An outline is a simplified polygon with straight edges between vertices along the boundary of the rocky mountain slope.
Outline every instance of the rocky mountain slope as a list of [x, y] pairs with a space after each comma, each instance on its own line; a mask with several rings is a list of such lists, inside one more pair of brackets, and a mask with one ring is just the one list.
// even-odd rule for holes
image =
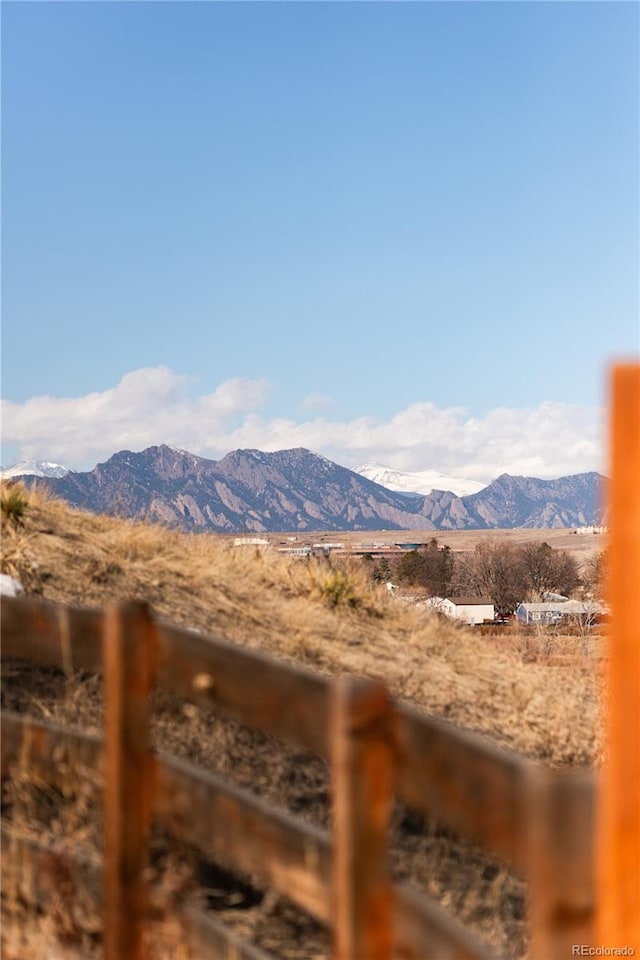
[[137, 453], [121, 451], [91, 471], [38, 480], [68, 503], [97, 513], [152, 520], [194, 531], [238, 532], [403, 529], [407, 530], [476, 529], [495, 527], [566, 527], [602, 523], [601, 501], [604, 478], [594, 472], [548, 481], [503, 475], [478, 492], [462, 498], [449, 491], [433, 490], [429, 495], [410, 497], [390, 490], [303, 448], [267, 453], [256, 450], [236, 450], [219, 461], [207, 460], [162, 444]]
[[479, 526], [496, 527], [568, 527], [603, 523], [603, 505], [606, 479], [594, 472], [565, 477], [555, 480], [543, 480], [503, 474], [480, 492], [464, 498], [465, 509]]

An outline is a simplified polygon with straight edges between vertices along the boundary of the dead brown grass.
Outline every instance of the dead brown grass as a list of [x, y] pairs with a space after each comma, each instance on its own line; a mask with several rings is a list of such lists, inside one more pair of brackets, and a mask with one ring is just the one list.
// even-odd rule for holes
[[[534, 758], [557, 766], [594, 764], [599, 755], [598, 672], [582, 662], [556, 669], [541, 661], [529, 663], [520, 651], [398, 603], [383, 589], [371, 584], [360, 565], [335, 568], [324, 561], [297, 561], [249, 548], [233, 548], [226, 537], [181, 534], [158, 527], [74, 511], [36, 490], [31, 492], [20, 531], [3, 530], [3, 569], [22, 580], [26, 590], [56, 601], [96, 607], [124, 597], [146, 599], [160, 617], [332, 674], [351, 673], [383, 677], [395, 695]], [[153, 730], [159, 747], [217, 771], [321, 825], [328, 823], [328, 773], [321, 761], [222, 720], [202, 709], [157, 695]], [[430, 892], [500, 950], [515, 958], [525, 955], [521, 880], [429, 823], [397, 811], [392, 857], [397, 876], [426, 884]], [[12, 664], [4, 682], [5, 705], [94, 731], [101, 726], [101, 686], [98, 678], [73, 678]], [[327, 945], [323, 937], [283, 900], [268, 895], [262, 905], [247, 911], [230, 911], [228, 919], [252, 933], [256, 941], [289, 956], [321, 956]], [[87, 799], [76, 784], [64, 807], [72, 812], [56, 814], [66, 835], [99, 849], [97, 801]], [[12, 786], [11, 819], [23, 824], [44, 823], [50, 834], [54, 829], [24, 785]], [[10, 929], [21, 916], [15, 903], [6, 918]], [[80, 926], [85, 951], [89, 950], [91, 930]], [[49, 955], [45, 952], [19, 952], [22, 957]], [[176, 878], [180, 870], [175, 864], [167, 876]], [[92, 796], [97, 786], [85, 777]], [[4, 940], [10, 957], [13, 940]]]

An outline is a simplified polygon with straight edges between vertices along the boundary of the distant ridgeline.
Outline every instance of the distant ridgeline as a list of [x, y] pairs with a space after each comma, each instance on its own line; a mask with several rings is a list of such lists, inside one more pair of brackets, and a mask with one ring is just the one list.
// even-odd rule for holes
[[476, 493], [460, 497], [449, 491], [432, 490], [428, 495], [405, 496], [303, 448], [267, 453], [256, 450], [236, 450], [219, 461], [207, 460], [162, 444], [137, 453], [121, 451], [89, 472], [38, 478], [38, 482], [74, 506], [100, 513], [159, 522], [192, 531], [240, 532], [362, 530], [447, 530], [528, 527], [600, 527], [604, 522], [603, 510], [605, 478], [593, 472], [548, 481], [504, 474]]

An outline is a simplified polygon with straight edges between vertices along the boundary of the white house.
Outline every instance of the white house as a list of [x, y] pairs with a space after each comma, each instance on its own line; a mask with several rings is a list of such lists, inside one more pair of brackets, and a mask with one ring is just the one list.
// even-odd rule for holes
[[516, 613], [518, 620], [525, 625], [532, 624], [558, 624], [564, 619], [572, 619], [585, 623], [592, 623], [598, 617], [607, 613], [607, 609], [603, 604], [593, 601], [564, 600], [566, 601], [553, 601], [522, 603], [518, 606]]
[[472, 625], [494, 620], [495, 610], [493, 602], [486, 598], [465, 596], [467, 597], [432, 597], [427, 602], [427, 606], [434, 610], [440, 611], [452, 619]]
[[303, 559], [310, 557], [312, 553], [312, 547], [308, 545], [304, 545], [302, 546], [292, 547], [278, 548], [278, 553], [289, 556], [294, 558]]

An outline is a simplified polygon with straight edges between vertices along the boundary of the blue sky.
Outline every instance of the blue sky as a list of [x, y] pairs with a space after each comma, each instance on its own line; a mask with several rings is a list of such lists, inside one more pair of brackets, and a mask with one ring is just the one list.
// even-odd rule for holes
[[631, 3], [2, 3], [3, 464], [22, 457], [52, 458], [83, 469], [124, 447], [135, 449], [166, 441], [215, 459], [236, 446], [308, 446], [347, 465], [373, 459], [406, 469], [438, 469], [484, 480], [503, 470], [549, 476], [603, 466], [601, 429], [607, 361], [638, 352], [638, 5]]

